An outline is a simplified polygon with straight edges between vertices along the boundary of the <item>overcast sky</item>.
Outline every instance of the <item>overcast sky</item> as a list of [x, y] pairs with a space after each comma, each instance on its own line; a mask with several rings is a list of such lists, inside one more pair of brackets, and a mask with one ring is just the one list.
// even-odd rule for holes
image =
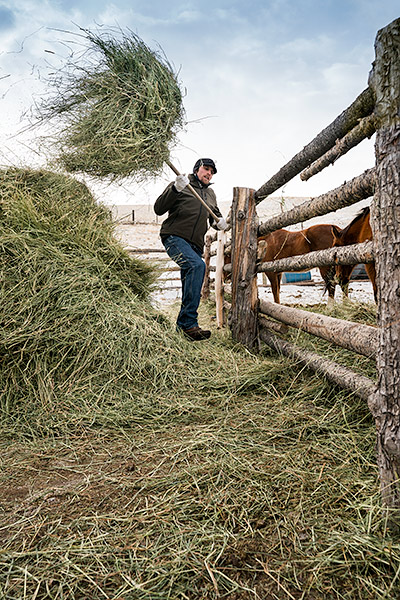
[[[134, 31], [153, 49], [161, 47], [177, 72], [186, 93], [184, 103], [188, 124], [172, 154], [172, 159], [183, 172], [190, 172], [197, 157], [210, 156], [217, 162], [218, 172], [214, 179], [214, 188], [220, 203], [230, 201], [234, 185], [258, 189], [322, 129], [335, 119], [366, 87], [374, 56], [374, 43], [377, 31], [399, 17], [399, 0], [217, 0], [204, 4], [190, 0], [57, 0], [0, 0], [0, 39], [1, 163], [35, 166], [46, 158], [36, 154], [35, 146], [25, 135], [15, 136], [24, 124], [22, 117], [48, 90], [43, 80], [52, 67], [59, 68], [69, 51], [72, 36], [65, 32], [77, 32], [79, 27], [94, 30], [116, 26]], [[315, 197], [340, 185], [374, 165], [374, 136], [324, 172], [305, 183], [297, 177], [274, 195]], [[139, 188], [127, 181], [122, 187], [96, 188], [96, 194], [109, 203], [151, 203], [174, 176], [166, 169], [162, 177]]]

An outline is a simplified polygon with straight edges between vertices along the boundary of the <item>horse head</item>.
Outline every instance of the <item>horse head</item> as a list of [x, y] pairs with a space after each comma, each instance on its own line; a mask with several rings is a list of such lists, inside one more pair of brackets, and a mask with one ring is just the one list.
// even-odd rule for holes
[[257, 250], [257, 255], [256, 264], [258, 265], [264, 262], [264, 257], [266, 252], [267, 246], [267, 242], [265, 238], [265, 235], [263, 238], [263, 236], [259, 238], [258, 237]]
[[[353, 269], [355, 265], [336, 265], [335, 270], [335, 280], [340, 286], [345, 296], [348, 296], [348, 289], [350, 280], [350, 276]], [[346, 245], [345, 240], [345, 230], [340, 228], [335, 225], [331, 225], [331, 229], [333, 240], [332, 247], [340, 247]]]
[[331, 231], [333, 238], [333, 240], [332, 247], [337, 246], [342, 246], [344, 245], [343, 236], [343, 230], [338, 227], [335, 225], [331, 225]]

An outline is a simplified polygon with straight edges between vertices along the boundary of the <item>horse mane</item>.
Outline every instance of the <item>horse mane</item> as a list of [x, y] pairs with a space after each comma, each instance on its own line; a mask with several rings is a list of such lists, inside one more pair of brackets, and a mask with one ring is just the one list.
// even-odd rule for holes
[[368, 206], [362, 209], [346, 227], [342, 230], [342, 234], [346, 234], [353, 225], [358, 221], [367, 217], [367, 216], [370, 212], [370, 207]]

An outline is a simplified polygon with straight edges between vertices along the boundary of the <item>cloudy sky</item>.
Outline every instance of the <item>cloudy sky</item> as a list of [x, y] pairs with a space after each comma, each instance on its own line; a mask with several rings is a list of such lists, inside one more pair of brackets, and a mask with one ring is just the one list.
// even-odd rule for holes
[[[27, 124], [23, 117], [48, 91], [45, 79], [49, 72], [60, 67], [67, 56], [79, 27], [95, 30], [115, 26], [135, 32], [153, 49], [161, 48], [179, 75], [179, 79], [186, 92], [184, 104], [188, 123], [172, 153], [173, 162], [184, 172], [189, 172], [198, 157], [211, 156], [217, 162], [218, 172], [214, 179], [214, 188], [221, 203], [230, 201], [234, 185], [258, 189], [320, 131], [338, 116], [366, 87], [374, 56], [374, 43], [377, 31], [399, 17], [399, 0], [217, 0], [204, 4], [190, 0], [53, 0], [0, 0], [0, 50], [1, 164], [41, 164], [46, 157], [38, 155], [29, 133], [15, 135]], [[316, 196], [342, 184], [374, 164], [373, 137], [320, 174], [305, 183], [296, 178], [275, 194], [286, 196]], [[174, 176], [167, 170], [155, 181], [139, 187], [127, 181], [121, 186], [99, 187], [95, 183], [96, 193], [109, 203], [151, 203]]]

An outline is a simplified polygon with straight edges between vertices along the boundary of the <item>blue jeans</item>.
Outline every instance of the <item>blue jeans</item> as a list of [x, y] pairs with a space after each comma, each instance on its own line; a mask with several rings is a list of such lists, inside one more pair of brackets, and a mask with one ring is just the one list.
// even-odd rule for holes
[[177, 263], [181, 270], [182, 296], [181, 308], [177, 320], [177, 329], [187, 329], [198, 326], [198, 308], [200, 303], [201, 293], [205, 272], [205, 264], [201, 257], [202, 253], [198, 247], [175, 235], [171, 235], [163, 240], [163, 244], [170, 258]]

